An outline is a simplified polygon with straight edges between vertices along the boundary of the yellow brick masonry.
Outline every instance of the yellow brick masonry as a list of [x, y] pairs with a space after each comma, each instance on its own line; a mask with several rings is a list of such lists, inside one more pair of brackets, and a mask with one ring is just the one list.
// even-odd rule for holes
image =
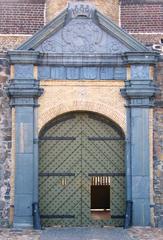
[[16, 49], [16, 48], [26, 41], [27, 41], [28, 38], [32, 36], [33, 35], [20, 35], [4, 34], [0, 34], [0, 52], [4, 52], [4, 51]]
[[[94, 4], [97, 9], [107, 17], [108, 17], [114, 21], [115, 23], [119, 24], [119, 0], [89, 0], [85, 1]], [[76, 2], [76, 0], [72, 1], [64, 0], [46, 0], [46, 22], [48, 22], [51, 20], [67, 7], [69, 1], [70, 2]]]
[[126, 132], [126, 118], [125, 99], [120, 95], [120, 90], [124, 85], [124, 81], [79, 81], [65, 81], [63, 80], [59, 81], [55, 81], [47, 80], [45, 81], [41, 81], [41, 85], [44, 89], [44, 93], [39, 99], [38, 118], [38, 124], [39, 130], [48, 122], [59, 115], [67, 112], [74, 111], [92, 111], [103, 115], [109, 118], [118, 124]]

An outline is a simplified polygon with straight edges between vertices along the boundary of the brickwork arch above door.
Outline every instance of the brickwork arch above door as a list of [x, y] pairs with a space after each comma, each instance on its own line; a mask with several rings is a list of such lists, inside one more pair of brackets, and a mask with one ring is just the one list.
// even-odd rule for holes
[[103, 104], [100, 102], [75, 101], [71, 101], [69, 102], [63, 102], [51, 108], [39, 115], [38, 122], [38, 127], [39, 131], [41, 130], [43, 126], [44, 126], [53, 119], [62, 114], [64, 114], [68, 112], [77, 111], [90, 111], [101, 114], [102, 115], [108, 118], [120, 126], [123, 131], [126, 132], [126, 117], [122, 110], [120, 109], [114, 109], [116, 108], [110, 105]]

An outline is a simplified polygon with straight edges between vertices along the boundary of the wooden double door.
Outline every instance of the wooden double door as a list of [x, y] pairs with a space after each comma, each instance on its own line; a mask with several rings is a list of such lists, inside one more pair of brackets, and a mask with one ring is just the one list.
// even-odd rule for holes
[[[107, 225], [122, 226], [124, 221], [125, 207], [125, 185], [124, 142], [124, 135], [119, 127], [109, 120], [98, 114], [87, 112], [73, 112], [61, 116], [55, 119], [51, 122], [41, 131], [39, 141], [39, 203], [41, 220], [42, 226], [79, 226], [102, 225]], [[109, 219], [93, 219], [91, 212], [96, 207], [101, 209], [106, 207], [110, 212]], [[102, 187], [104, 190], [100, 195], [99, 191], [102, 191]], [[100, 201], [101, 194], [101, 203]]]

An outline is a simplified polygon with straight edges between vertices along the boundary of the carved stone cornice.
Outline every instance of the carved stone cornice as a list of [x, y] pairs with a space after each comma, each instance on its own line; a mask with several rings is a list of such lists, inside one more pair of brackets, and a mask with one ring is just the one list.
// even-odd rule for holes
[[128, 52], [124, 53], [122, 58], [123, 58], [124, 63], [129, 64], [156, 64], [158, 62], [160, 54], [156, 52]]
[[37, 98], [41, 96], [43, 93], [43, 89], [39, 87], [39, 82], [33, 79], [24, 80], [20, 80], [14, 79], [15, 80], [11, 80], [9, 85], [5, 88], [7, 94], [10, 99], [10, 104], [12, 107], [17, 105], [26, 106], [35, 106]]
[[8, 52], [9, 58], [11, 64], [26, 64], [45, 65], [49, 65], [62, 66], [60, 65], [69, 66], [90, 66], [88, 65], [94, 66], [121, 65], [125, 65], [122, 58], [122, 54], [110, 55], [112, 54], [102, 54], [98, 53], [94, 54], [80, 53], [81, 54], [65, 53], [42, 53], [33, 51], [15, 50], [16, 51], [12, 51]]
[[130, 66], [129, 69], [130, 70], [129, 75], [129, 79], [125, 81], [125, 88], [121, 89], [121, 92], [122, 96], [126, 98], [128, 107], [153, 107], [154, 105], [154, 99], [156, 95], [160, 92], [158, 87], [155, 85], [153, 80], [151, 76], [150, 75], [150, 65], [154, 65], [158, 62], [159, 56], [160, 55], [154, 52], [147, 52], [149, 53], [143, 52], [127, 52], [129, 53], [124, 53], [123, 58], [125, 64]]
[[121, 92], [122, 96], [126, 98], [128, 107], [153, 107], [154, 105], [154, 101], [155, 97], [160, 91], [158, 87], [154, 84], [152, 80], [143, 80], [139, 79], [141, 80], [136, 82], [138, 82], [138, 84], [133, 84], [134, 81], [133, 80], [129, 80], [125, 81], [125, 88], [121, 89]]

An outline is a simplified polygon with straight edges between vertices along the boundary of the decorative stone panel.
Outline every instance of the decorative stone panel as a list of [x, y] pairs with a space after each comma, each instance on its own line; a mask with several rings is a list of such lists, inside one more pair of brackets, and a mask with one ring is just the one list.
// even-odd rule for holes
[[38, 66], [38, 79], [41, 80], [47, 79], [50, 80], [60, 80], [58, 79], [65, 80], [125, 80], [126, 78], [126, 68], [124, 67], [63, 67], [65, 66], [59, 67], [58, 67]]

